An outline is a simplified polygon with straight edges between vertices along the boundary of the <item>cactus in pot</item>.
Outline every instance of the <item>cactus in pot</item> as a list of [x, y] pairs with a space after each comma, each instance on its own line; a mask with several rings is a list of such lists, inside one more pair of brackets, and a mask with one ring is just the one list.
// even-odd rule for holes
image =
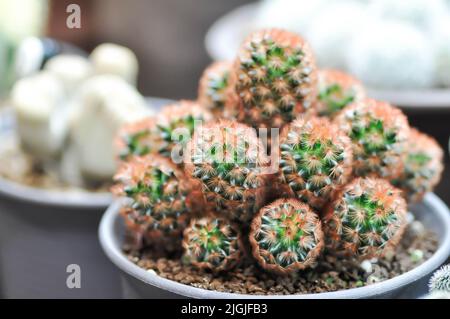
[[295, 199], [280, 199], [262, 208], [259, 213], [255, 216], [251, 224], [250, 236], [250, 243], [252, 251], [252, 255], [260, 266], [267, 271], [281, 275], [287, 275], [314, 265], [324, 246], [324, 236], [322, 230], [320, 219], [312, 209], [307, 205]]
[[353, 143], [354, 165], [354, 173], [358, 176], [370, 176], [384, 178], [394, 177], [399, 174], [401, 167], [401, 157], [406, 146], [409, 133], [409, 125], [406, 116], [398, 109], [386, 103], [370, 99], [365, 99], [361, 101], [350, 105], [345, 108], [338, 114], [334, 120], [335, 124], [350, 137]]
[[226, 61], [219, 61], [221, 62], [216, 62], [209, 66], [204, 72], [199, 82], [198, 99], [199, 104], [212, 112], [216, 118], [225, 117], [225, 107], [227, 92], [229, 88], [229, 77], [232, 64]]
[[307, 112], [314, 113], [315, 103], [317, 92], [317, 72], [314, 57], [308, 44], [299, 36], [294, 33], [277, 29], [269, 29], [252, 33], [244, 42], [241, 47], [230, 76], [230, 88], [226, 104], [229, 114], [235, 116], [238, 120], [256, 128], [279, 128], [292, 121], [297, 115]]
[[34, 157], [37, 161], [44, 162], [57, 158], [62, 149], [64, 140], [67, 132], [68, 116], [64, 98], [65, 93], [64, 88], [55, 76], [47, 71], [43, 71], [29, 77], [21, 79], [16, 82], [11, 92], [10, 100], [16, 114], [19, 137], [22, 147]]
[[183, 242], [184, 256], [185, 260], [194, 266], [201, 269], [206, 269], [215, 272], [219, 272], [229, 270], [235, 267], [241, 260], [241, 251], [240, 236], [238, 232], [232, 228], [227, 220], [211, 217], [206, 217], [199, 219], [192, 219], [191, 222], [184, 232]]
[[91, 78], [83, 84], [75, 98], [76, 109], [71, 120], [69, 148], [73, 148], [77, 168], [86, 178], [94, 180], [110, 180], [116, 170], [116, 159], [114, 145], [114, 140], [120, 128], [125, 124], [139, 120], [151, 114], [151, 110], [147, 107], [144, 99], [132, 86], [119, 77], [112, 75], [100, 75]]
[[212, 114], [194, 101], [183, 100], [164, 107], [158, 115], [153, 117], [149, 117], [139, 121], [127, 124], [122, 128], [118, 135], [117, 144], [117, 149], [121, 159], [126, 160], [133, 156], [140, 156], [152, 153], [159, 154], [165, 157], [175, 160], [175, 156], [179, 155], [179, 160], [176, 164], [181, 164], [182, 154], [182, 150], [192, 135], [196, 125], [201, 125], [212, 120]]
[[123, 46], [111, 43], [103, 43], [95, 48], [90, 55], [89, 58], [93, 66], [94, 72], [97, 75], [103, 75], [107, 74], [119, 76], [130, 84], [134, 86], [136, 85], [139, 68], [138, 60], [134, 52], [128, 48]]
[[360, 101], [366, 97], [365, 89], [360, 81], [357, 80], [348, 74], [337, 70], [329, 69], [318, 70], [318, 94], [317, 109], [319, 115], [333, 118], [340, 111], [351, 103]]
[[184, 165], [187, 176], [202, 183], [204, 196], [209, 204], [211, 210], [228, 219], [243, 224], [248, 222], [264, 203], [267, 189], [266, 185], [271, 176], [266, 172], [268, 161], [261, 143], [257, 138], [255, 130], [245, 125], [230, 121], [223, 120], [216, 122], [212, 122], [195, 131], [191, 141], [186, 146]]
[[149, 155], [141, 157], [136, 157], [127, 162], [123, 163], [114, 178], [115, 182], [113, 189], [114, 196], [125, 197], [127, 201], [122, 213], [129, 229], [135, 237], [135, 244], [139, 246], [143, 241], [159, 250], [176, 251], [181, 244], [182, 233], [188, 224], [190, 219], [202, 210], [203, 203], [199, 185], [188, 181], [181, 170], [168, 160], [158, 155]]
[[294, 121], [283, 130], [280, 141], [281, 154], [280, 167], [281, 187], [287, 188], [288, 193], [292, 193], [297, 198], [307, 203], [316, 209], [320, 209], [330, 200], [333, 193], [347, 182], [351, 176], [353, 160], [352, 145], [348, 136], [325, 118], [315, 118], [307, 119], [300, 117]]
[[408, 147], [405, 149], [402, 162], [402, 169], [400, 175], [395, 177], [391, 182], [395, 186], [403, 190], [403, 192], [409, 202], [417, 202], [421, 201], [426, 193], [432, 191], [435, 186], [439, 183], [441, 175], [443, 171], [443, 151], [437, 142], [432, 138], [427, 135], [422, 133], [415, 129], [411, 129], [410, 135], [408, 139]]
[[380, 257], [390, 250], [396, 247], [402, 236], [406, 226], [406, 203], [401, 195], [401, 191], [392, 186], [388, 181], [382, 179], [364, 178], [357, 178], [336, 194], [335, 199], [326, 210], [323, 218], [325, 234], [329, 249], [347, 255], [363, 258]]

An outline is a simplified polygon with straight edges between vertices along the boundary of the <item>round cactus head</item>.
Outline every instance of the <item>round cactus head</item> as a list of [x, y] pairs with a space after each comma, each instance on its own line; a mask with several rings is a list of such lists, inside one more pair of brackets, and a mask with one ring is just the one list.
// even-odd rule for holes
[[346, 186], [336, 195], [336, 199], [327, 209], [324, 219], [324, 228], [329, 247], [336, 251], [355, 256], [366, 258], [382, 256], [388, 250], [394, 248], [402, 237], [406, 224], [406, 203], [401, 195], [401, 191], [393, 187], [387, 181], [380, 179], [358, 178]]
[[318, 114], [322, 116], [334, 117], [337, 113], [347, 106], [354, 102], [360, 101], [366, 97], [366, 93], [362, 83], [346, 73], [340, 71], [329, 69], [326, 69], [318, 71], [318, 102], [317, 104]]
[[153, 246], [166, 245], [169, 250], [175, 249], [179, 245], [183, 231], [189, 221], [191, 215], [201, 210], [202, 202], [200, 195], [199, 185], [186, 182], [183, 172], [167, 159], [157, 155], [148, 155], [144, 157], [136, 157], [122, 164], [115, 177], [115, 185], [112, 190], [114, 195], [118, 197], [125, 197], [127, 201], [123, 214], [130, 231], [135, 232], [135, 237], [144, 239], [146, 243]]
[[[207, 110], [203, 108], [195, 102], [183, 100], [178, 102], [164, 107], [160, 113], [154, 118], [148, 118], [136, 123], [132, 123], [124, 127], [119, 134], [116, 145], [121, 159], [125, 160], [133, 156], [140, 156], [148, 154], [159, 154], [167, 158], [171, 158], [178, 155], [181, 156], [183, 147], [190, 138], [194, 130], [196, 124], [202, 124], [212, 119], [212, 114]], [[178, 150], [174, 148], [178, 146]]]
[[187, 261], [196, 267], [202, 269], [206, 269], [218, 272], [232, 269], [240, 262], [241, 258], [239, 239], [238, 233], [231, 227], [228, 221], [222, 219], [212, 218], [204, 218], [200, 219], [193, 219], [184, 232], [183, 244], [184, 252], [184, 256]]
[[318, 217], [308, 205], [294, 199], [280, 199], [262, 208], [252, 221], [250, 233], [250, 242], [253, 256], [261, 267], [270, 272], [277, 274], [289, 274], [301, 269], [304, 269], [315, 264], [317, 258], [320, 254], [324, 245], [321, 223]]
[[402, 189], [408, 201], [417, 202], [421, 200], [426, 193], [432, 191], [435, 186], [439, 183], [443, 168], [443, 151], [437, 142], [432, 138], [412, 128], [408, 141], [408, 146], [405, 150], [403, 157], [401, 174], [392, 180], [393, 185]]
[[450, 265], [445, 265], [435, 272], [431, 278], [429, 283], [429, 287], [430, 293], [444, 292], [449, 293], [450, 293]]
[[324, 118], [299, 118], [284, 129], [280, 140], [281, 152], [280, 168], [282, 183], [288, 186], [289, 190], [299, 199], [309, 204], [316, 209], [320, 209], [329, 201], [333, 191], [347, 182], [352, 172], [352, 162], [353, 158], [351, 141], [348, 136]]
[[266, 166], [268, 161], [261, 144], [256, 135], [255, 130], [237, 122], [225, 121], [219, 121], [204, 126], [195, 132], [192, 139], [187, 145], [184, 162], [186, 174], [192, 178], [200, 181], [203, 186], [203, 192], [212, 210], [231, 220], [244, 223], [250, 220], [253, 214], [257, 212], [265, 200], [267, 175], [265, 174]]
[[386, 103], [377, 101], [370, 99], [366, 99], [352, 104], [347, 107], [335, 118], [335, 123], [352, 139], [354, 158], [354, 173], [358, 176], [371, 176], [384, 178], [397, 175], [400, 169], [402, 154], [406, 145], [409, 133], [409, 125], [406, 116], [398, 109]]
[[261, 127], [270, 128], [279, 128], [293, 120], [297, 115], [313, 109], [317, 90], [317, 78], [315, 62], [309, 45], [297, 34], [277, 29], [268, 29], [251, 34], [242, 45], [230, 76], [230, 85], [234, 88], [230, 92], [227, 102], [227, 107], [231, 109], [230, 113], [235, 115], [239, 120], [257, 128]]
[[217, 117], [224, 117], [224, 110], [229, 80], [229, 76], [232, 64], [230, 62], [222, 61], [220, 62], [216, 62], [209, 66], [204, 72], [200, 80], [198, 96], [199, 104], [212, 112]]

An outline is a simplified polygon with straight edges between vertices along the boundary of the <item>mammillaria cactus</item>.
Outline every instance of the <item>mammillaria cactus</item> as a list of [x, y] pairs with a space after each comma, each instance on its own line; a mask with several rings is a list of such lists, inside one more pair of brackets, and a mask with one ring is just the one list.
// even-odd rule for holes
[[319, 70], [318, 75], [318, 100], [317, 104], [318, 114], [324, 116], [334, 117], [337, 113], [348, 105], [354, 102], [359, 101], [366, 97], [366, 93], [362, 83], [348, 74], [337, 70], [326, 69], [324, 70]]
[[236, 266], [241, 260], [240, 240], [239, 235], [230, 225], [228, 221], [221, 219], [205, 217], [201, 219], [192, 219], [190, 224], [184, 232], [184, 236], [182, 244], [184, 249], [184, 256], [191, 264], [198, 268], [211, 270], [217, 272], [229, 270]]
[[426, 192], [432, 191], [439, 181], [443, 170], [443, 151], [437, 142], [432, 138], [425, 134], [421, 133], [415, 129], [411, 129], [408, 141], [408, 146], [403, 157], [401, 174], [396, 178], [392, 180], [393, 185], [402, 189], [407, 199], [412, 202], [417, 202], [422, 199]]
[[325, 213], [324, 220], [324, 228], [329, 247], [338, 252], [363, 258], [383, 256], [386, 251], [393, 248], [397, 245], [403, 234], [406, 224], [406, 203], [399, 190], [390, 185], [387, 181], [381, 179], [363, 178], [358, 178], [344, 187], [336, 196], [335, 201], [331, 203]]
[[167, 159], [157, 155], [148, 155], [144, 157], [136, 157], [128, 162], [123, 163], [114, 178], [116, 183], [112, 192], [119, 197], [126, 197], [128, 201], [123, 212], [127, 225], [135, 236], [138, 244], [141, 238], [151, 245], [164, 245], [169, 251], [180, 247], [182, 234], [192, 215], [200, 211], [202, 206], [200, 188], [187, 181], [183, 172]]
[[347, 107], [338, 114], [334, 121], [351, 139], [353, 143], [354, 163], [354, 173], [358, 176], [369, 176], [386, 178], [390, 176], [396, 176], [399, 172], [401, 164], [401, 156], [406, 146], [409, 133], [409, 126], [407, 118], [399, 109], [392, 106], [387, 103], [377, 101], [370, 99], [366, 99], [352, 104]]
[[334, 125], [324, 118], [315, 118], [307, 119], [300, 117], [284, 129], [280, 141], [281, 152], [280, 167], [282, 186], [284, 185], [299, 199], [319, 210], [322, 206], [329, 201], [333, 191], [345, 184], [351, 175], [353, 162], [352, 145], [350, 139]]
[[227, 108], [232, 115], [236, 116], [239, 121], [244, 122], [256, 128], [278, 128], [290, 122], [299, 114], [313, 110], [317, 92], [317, 75], [314, 57], [308, 44], [297, 34], [277, 29], [270, 29], [252, 33], [243, 44], [230, 75], [230, 91], [227, 101]]
[[230, 62], [222, 61], [220, 62], [216, 62], [209, 66], [204, 72], [200, 80], [198, 96], [199, 104], [212, 112], [217, 117], [224, 117], [224, 110], [229, 80], [229, 75], [232, 64]]
[[429, 285], [430, 293], [444, 292], [449, 293], [450, 293], [450, 265], [444, 265], [438, 270], [434, 273], [430, 280]]
[[264, 203], [267, 189], [266, 185], [270, 175], [266, 172], [268, 160], [263, 150], [262, 144], [257, 138], [255, 130], [245, 125], [230, 121], [224, 120], [210, 123], [195, 131], [191, 141], [187, 144], [184, 163], [186, 173], [189, 177], [201, 181], [205, 197], [210, 206], [210, 210], [233, 221], [244, 223], [248, 222]]
[[270, 272], [284, 275], [313, 266], [321, 252], [324, 245], [324, 239], [320, 221], [318, 217], [308, 205], [294, 199], [280, 199], [261, 209], [251, 223], [250, 238], [250, 243], [253, 256], [261, 267]]
[[[172, 151], [176, 151], [175, 146], [180, 145], [180, 153], [192, 134], [197, 120], [201, 125], [213, 119], [211, 113], [192, 101], [183, 100], [162, 108], [164, 109], [155, 117], [150, 117], [143, 120], [125, 125], [122, 129], [119, 134], [117, 145], [118, 151], [121, 159], [125, 160], [133, 156], [140, 156], [151, 153], [160, 154], [165, 157], [172, 158]], [[174, 154], [180, 156], [181, 161], [182, 154]]]

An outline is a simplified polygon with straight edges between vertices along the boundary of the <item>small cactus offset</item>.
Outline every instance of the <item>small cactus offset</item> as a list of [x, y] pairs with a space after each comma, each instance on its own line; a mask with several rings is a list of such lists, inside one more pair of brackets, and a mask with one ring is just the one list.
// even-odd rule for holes
[[429, 287], [430, 293], [436, 293], [441, 292], [450, 293], [450, 265], [445, 265], [435, 272], [431, 278], [429, 283]]
[[279, 199], [261, 209], [252, 221], [250, 233], [250, 243], [252, 250], [252, 255], [261, 267], [270, 272], [277, 274], [286, 275], [313, 266], [321, 252], [324, 245], [324, 239], [320, 221], [318, 217], [309, 206], [295, 199]]
[[230, 70], [232, 65], [230, 62], [222, 61], [220, 62], [216, 62], [209, 66], [204, 72], [200, 80], [198, 96], [199, 104], [212, 112], [215, 117], [225, 117], [224, 110], [229, 81]]
[[340, 111], [347, 106], [354, 102], [360, 101], [366, 97], [365, 89], [360, 81], [357, 80], [348, 74], [337, 70], [327, 69], [319, 70], [318, 75], [318, 100], [317, 104], [318, 114], [321, 116], [325, 116], [333, 118]]
[[207, 269], [216, 272], [229, 270], [235, 267], [241, 260], [240, 240], [238, 234], [230, 225], [228, 221], [221, 219], [207, 217], [200, 219], [193, 219], [184, 232], [184, 236], [182, 244], [184, 249], [184, 258], [191, 264], [200, 269]]
[[115, 177], [115, 185], [112, 190], [114, 195], [118, 197], [125, 197], [127, 201], [123, 214], [130, 231], [134, 234], [139, 247], [141, 238], [146, 244], [161, 246], [155, 248], [164, 248], [169, 251], [176, 250], [180, 246], [182, 233], [187, 225], [191, 215], [200, 211], [202, 207], [202, 198], [198, 184], [188, 183], [182, 171], [167, 159], [157, 155], [148, 155], [144, 157], [136, 157], [128, 162], [123, 163]]
[[385, 252], [395, 247], [401, 238], [406, 226], [406, 203], [399, 190], [390, 185], [387, 181], [381, 179], [363, 178], [356, 178], [353, 182], [347, 185], [336, 195], [336, 199], [326, 210], [324, 218], [324, 229], [328, 247], [332, 250], [356, 257], [366, 258], [383, 256]]
[[212, 114], [195, 102], [191, 101], [183, 100], [178, 102], [164, 107], [157, 117], [145, 119], [139, 122], [130, 124], [124, 127], [119, 134], [117, 148], [121, 159], [125, 160], [133, 156], [140, 156], [152, 153], [161, 155], [170, 159], [175, 146], [179, 145], [180, 152], [193, 133], [196, 120], [203, 123], [212, 120]]
[[201, 182], [203, 186], [203, 193], [210, 206], [210, 210], [216, 212], [221, 216], [237, 222], [244, 223], [248, 222], [264, 203], [267, 189], [268, 176], [265, 171], [268, 160], [263, 150], [262, 144], [257, 138], [255, 130], [242, 124], [225, 120], [204, 125], [201, 130], [196, 130], [191, 141], [187, 145], [185, 153], [185, 169], [186, 175]]
[[401, 175], [391, 181], [393, 185], [403, 190], [404, 194], [409, 202], [418, 202], [422, 200], [425, 193], [432, 191], [435, 186], [439, 183], [443, 169], [443, 151], [437, 142], [432, 138], [425, 134], [421, 133], [415, 129], [411, 129], [410, 135], [408, 141], [408, 146], [404, 153], [402, 163]]
[[256, 128], [279, 128], [290, 122], [298, 115], [313, 110], [317, 92], [317, 74], [315, 62], [310, 46], [299, 36], [294, 33], [276, 29], [270, 29], [253, 33], [244, 41], [234, 65], [233, 71], [230, 76], [230, 85], [232, 89], [227, 99], [227, 107], [238, 120]]
[[370, 99], [365, 99], [361, 101], [350, 105], [341, 111], [337, 116], [334, 121], [351, 139], [353, 143], [354, 165], [354, 173], [358, 176], [362, 177], [367, 176], [386, 178], [393, 177], [399, 174], [401, 167], [401, 157], [407, 144], [407, 140], [409, 135], [409, 126], [407, 118], [399, 109], [392, 106], [387, 103], [377, 101]]
[[316, 209], [320, 209], [330, 200], [331, 196], [336, 189], [347, 183], [352, 173], [353, 154], [351, 141], [346, 134], [342, 132], [325, 118], [315, 118], [307, 119], [300, 117], [284, 129], [280, 140], [281, 154], [280, 164], [281, 186], [285, 185], [297, 198], [307, 203]]

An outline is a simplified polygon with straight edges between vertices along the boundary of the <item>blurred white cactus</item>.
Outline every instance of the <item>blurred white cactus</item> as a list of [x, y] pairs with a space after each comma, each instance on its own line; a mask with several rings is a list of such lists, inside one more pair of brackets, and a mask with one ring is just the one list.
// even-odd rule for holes
[[145, 99], [138, 93], [136, 89], [120, 77], [113, 75], [100, 75], [93, 77], [85, 82], [80, 89], [75, 101], [78, 105], [71, 123], [70, 132], [70, 142], [75, 149], [74, 153], [77, 158], [78, 167], [83, 175], [91, 179], [100, 180], [109, 180], [116, 170], [116, 162], [113, 142], [118, 130], [123, 124], [151, 115], [150, 109], [146, 107]]
[[437, 270], [430, 279], [429, 286], [430, 293], [444, 292], [448, 294], [450, 293], [450, 264], [442, 266], [439, 270]]
[[133, 51], [132, 51], [126, 47], [110, 43], [105, 43], [100, 45], [91, 53], [90, 58], [94, 68], [94, 72], [97, 74], [113, 74], [121, 77], [131, 84], [136, 86], [139, 65], [137, 58]]
[[78, 55], [61, 54], [54, 57], [49, 60], [45, 65], [44, 69], [52, 73], [61, 81], [64, 86], [67, 95], [73, 94], [74, 92], [80, 84], [91, 76], [93, 72], [91, 64], [88, 59]]
[[66, 131], [67, 118], [64, 103], [64, 88], [55, 76], [48, 72], [44, 71], [20, 80], [16, 82], [12, 90], [10, 99], [17, 116], [17, 122], [19, 138], [24, 149], [30, 152], [36, 159], [44, 161], [55, 157], [60, 153], [63, 143]]

